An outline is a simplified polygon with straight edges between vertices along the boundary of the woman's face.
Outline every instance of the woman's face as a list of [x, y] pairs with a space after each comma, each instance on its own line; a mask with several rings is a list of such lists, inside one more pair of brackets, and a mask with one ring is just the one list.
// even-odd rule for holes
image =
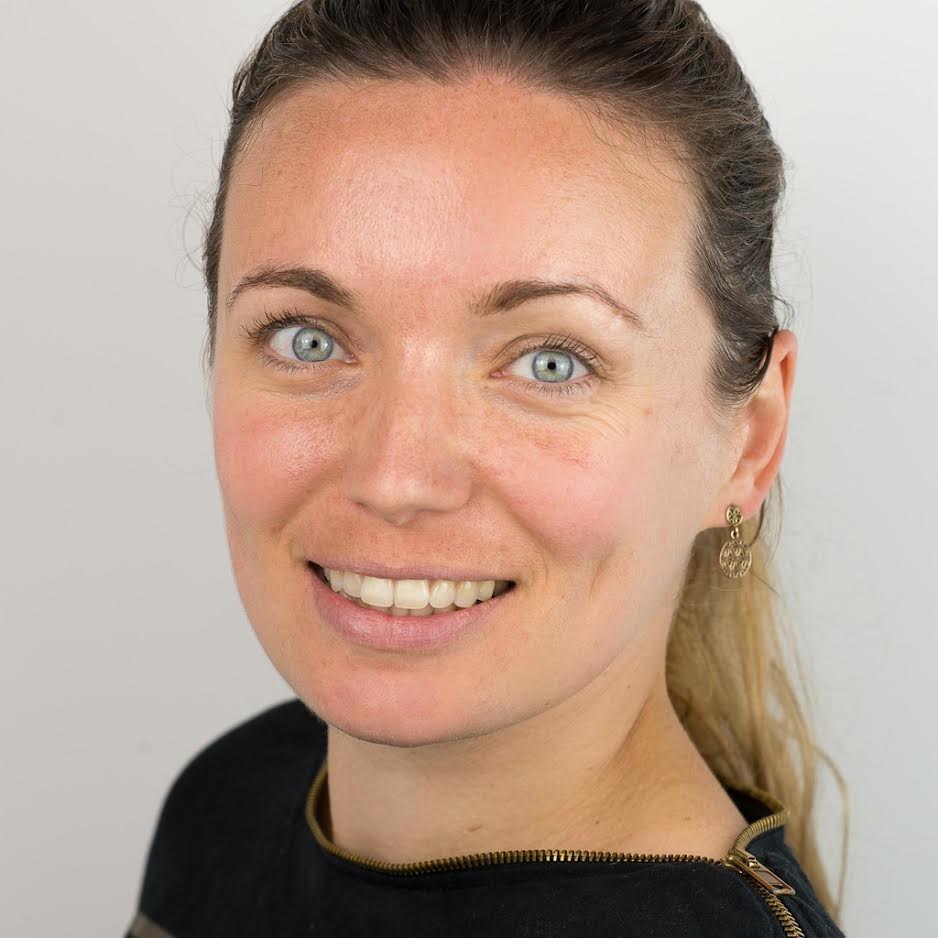
[[[599, 139], [585, 114], [560, 98], [482, 81], [460, 87], [389, 83], [305, 88], [276, 103], [235, 167], [228, 196], [220, 265], [216, 363], [212, 376], [214, 446], [234, 573], [249, 619], [270, 659], [299, 697], [326, 721], [355, 736], [405, 745], [484, 734], [546, 711], [583, 689], [604, 672], [635, 685], [663, 665], [663, 646], [692, 541], [700, 530], [722, 524], [727, 484], [739, 453], [734, 441], [714, 424], [705, 404], [705, 374], [712, 336], [710, 316], [688, 277], [692, 196], [677, 165], [635, 135], [603, 128]], [[379, 651], [351, 644], [320, 619], [311, 601], [308, 560], [347, 558], [417, 568], [435, 562], [489, 572], [518, 584], [486, 627], [434, 652]], [[532, 278], [594, 283], [640, 317], [643, 327], [587, 295], [541, 296], [487, 316], [471, 307], [498, 283]], [[316, 267], [356, 296], [355, 312], [294, 285], [245, 289], [226, 312], [225, 300], [243, 277], [266, 265]], [[284, 311], [312, 318], [336, 345], [328, 361], [304, 361], [291, 350], [296, 324], [254, 343], [244, 333], [267, 315]], [[568, 335], [596, 360], [566, 350], [552, 361], [570, 376], [554, 382], [535, 359]]]

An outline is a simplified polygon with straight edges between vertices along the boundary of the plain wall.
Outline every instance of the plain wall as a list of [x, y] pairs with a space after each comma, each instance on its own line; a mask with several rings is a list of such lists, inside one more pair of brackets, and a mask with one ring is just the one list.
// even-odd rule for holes
[[[206, 302], [196, 263], [223, 142], [231, 75], [286, 3], [167, 0], [159, 4], [6, 1], [0, 43], [3, 96], [3, 281], [0, 591], [3, 768], [0, 774], [0, 933], [18, 935], [119, 935], [133, 915], [146, 852], [161, 800], [184, 761], [225, 729], [292, 693], [268, 660], [247, 622], [230, 569], [213, 458], [201, 363]], [[782, 588], [813, 677], [820, 742], [841, 766], [851, 787], [851, 831], [845, 926], [850, 938], [921, 933], [931, 919], [932, 844], [938, 829], [930, 802], [938, 786], [932, 717], [938, 621], [932, 589], [938, 576], [935, 485], [938, 450], [938, 311], [935, 299], [936, 130], [933, 42], [938, 19], [932, 3], [712, 0], [704, 6], [738, 52], [789, 162], [789, 190], [777, 240], [780, 291], [795, 304], [800, 351], [783, 475], [785, 515], [778, 555]], [[837, 879], [839, 800], [829, 776], [822, 783], [824, 849]]]

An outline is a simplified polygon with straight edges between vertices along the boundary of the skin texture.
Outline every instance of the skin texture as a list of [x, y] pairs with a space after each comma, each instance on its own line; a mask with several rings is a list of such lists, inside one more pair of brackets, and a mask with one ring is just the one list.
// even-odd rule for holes
[[[713, 331], [710, 314], [688, 275], [692, 195], [679, 167], [639, 134], [602, 128], [571, 102], [488, 77], [457, 86], [403, 83], [308, 86], [276, 102], [235, 168], [227, 204], [219, 277], [220, 305], [211, 393], [215, 457], [235, 578], [249, 619], [268, 657], [301, 699], [329, 724], [327, 828], [338, 845], [395, 863], [499, 849], [570, 848], [723, 856], [745, 823], [689, 739], [668, 702], [664, 678], [666, 638], [692, 541], [704, 528], [725, 527], [725, 506], [739, 503], [746, 519], [757, 512], [777, 473], [783, 453], [797, 351], [794, 333], [780, 330], [764, 382], [733, 428], [720, 428], [705, 405], [705, 368]], [[321, 621], [309, 600], [307, 559], [366, 555], [377, 561], [413, 565], [441, 560], [494, 570], [519, 584], [501, 614], [476, 636], [434, 653], [381, 652], [350, 645]], [[469, 314], [468, 299], [497, 281], [525, 277], [596, 280], [648, 322], [643, 334], [587, 297], [545, 297], [483, 320]], [[244, 292], [226, 316], [223, 301], [242, 275], [268, 262], [320, 266], [363, 297], [360, 317], [291, 287]], [[324, 364], [305, 364], [289, 351], [295, 325], [267, 340], [267, 353], [304, 369], [290, 374], [269, 363], [241, 329], [281, 307], [317, 318], [338, 347]], [[524, 346], [554, 335], [572, 335], [600, 358], [605, 375], [592, 378], [580, 358], [571, 359], [579, 394], [548, 396]]]

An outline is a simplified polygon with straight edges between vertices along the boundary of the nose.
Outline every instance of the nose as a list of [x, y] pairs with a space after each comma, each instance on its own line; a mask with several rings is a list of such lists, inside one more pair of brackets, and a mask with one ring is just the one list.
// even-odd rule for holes
[[346, 496], [391, 524], [402, 527], [424, 512], [454, 512], [470, 498], [472, 477], [471, 450], [479, 442], [460, 430], [461, 417], [452, 392], [427, 375], [388, 380], [349, 431], [342, 472], [342, 485]]

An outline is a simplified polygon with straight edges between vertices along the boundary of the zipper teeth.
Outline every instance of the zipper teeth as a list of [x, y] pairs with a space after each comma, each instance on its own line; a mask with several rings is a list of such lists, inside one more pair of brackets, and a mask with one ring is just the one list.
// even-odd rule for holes
[[805, 934], [792, 913], [784, 903], [766, 887], [759, 883], [753, 883], [777, 917], [783, 929], [786, 938], [805, 938]]
[[733, 870], [756, 888], [776, 917], [786, 938], [806, 938], [791, 910], [769, 889], [730, 860], [734, 854], [745, 853], [750, 842], [766, 831], [782, 826], [790, 816], [787, 807], [763, 789], [750, 785], [737, 784], [735, 788], [763, 801], [774, 812], [747, 825], [736, 839], [728, 855], [724, 859], [686, 854], [642, 854], [560, 849], [503, 851], [481, 853], [406, 863], [392, 863], [357, 855], [336, 845], [324, 834], [317, 820], [316, 808], [326, 777], [327, 762], [325, 757], [307, 795], [305, 810], [306, 819], [318, 844], [333, 855], [371, 870], [408, 875], [455, 869], [469, 869], [489, 865], [522, 862], [568, 862], [601, 861], [636, 862], [693, 862], [720, 865]]
[[773, 812], [751, 823], [739, 834], [730, 851], [741, 851], [746, 849], [751, 841], [767, 831], [784, 825], [789, 819], [789, 808], [769, 793], [762, 789], [753, 785], [736, 784], [736, 788], [768, 805]]
[[[318, 823], [316, 809], [326, 777], [327, 762], [325, 757], [307, 794], [305, 810], [306, 820], [318, 844], [333, 855], [369, 869], [398, 874], [412, 875], [454, 869], [469, 869], [487, 865], [523, 862], [585, 862], [606, 861], [629, 862], [693, 862], [727, 866], [737, 870], [727, 857], [722, 859], [706, 856], [682, 854], [642, 854], [601, 851], [554, 849], [515, 850], [478, 853], [415, 862], [395, 863], [360, 856], [336, 845], [325, 835]], [[782, 825], [788, 817], [788, 810], [768, 793], [754, 786], [735, 786], [745, 792], [763, 799], [775, 812], [748, 825], [737, 838], [731, 851], [743, 850], [753, 838], [766, 831]], [[784, 905], [766, 888], [767, 893], [785, 910]], [[785, 934], [800, 936], [800, 930]]]

